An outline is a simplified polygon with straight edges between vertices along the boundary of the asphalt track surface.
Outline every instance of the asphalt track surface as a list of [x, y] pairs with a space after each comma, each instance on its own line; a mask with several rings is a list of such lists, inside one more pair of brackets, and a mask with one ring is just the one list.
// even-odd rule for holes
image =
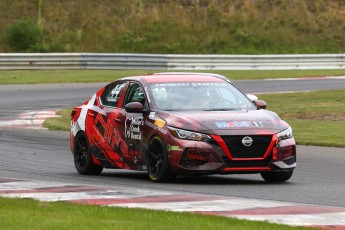
[[[293, 176], [287, 183], [277, 184], [269, 184], [264, 182], [259, 175], [229, 175], [223, 176], [217, 175], [180, 178], [169, 184], [159, 184], [150, 182], [145, 173], [121, 170], [106, 170], [99, 176], [82, 176], [76, 173], [73, 163], [72, 155], [69, 149], [68, 133], [55, 131], [22, 129], [0, 128], [0, 177], [87, 184], [113, 186], [124, 186], [148, 189], [152, 188], [165, 190], [217, 195], [233, 196], [323, 205], [345, 207], [345, 201], [344, 197], [345, 191], [345, 149], [307, 146], [298, 146], [298, 160], [297, 167]], [[94, 93], [99, 88], [105, 83], [95, 84], [64, 84], [42, 85], [14, 85], [0, 86], [0, 120], [13, 118], [20, 113], [29, 110], [38, 110], [64, 108], [80, 104]], [[250, 93], [338, 89], [345, 89], [345, 79], [333, 80], [268, 81], [247, 81], [235, 82], [244, 92]]]

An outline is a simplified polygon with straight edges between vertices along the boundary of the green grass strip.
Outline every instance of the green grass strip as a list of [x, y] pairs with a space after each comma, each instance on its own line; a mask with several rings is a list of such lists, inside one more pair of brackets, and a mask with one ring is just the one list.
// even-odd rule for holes
[[20, 199], [0, 198], [0, 217], [1, 229], [72, 229], [76, 230], [95, 229], [99, 230], [104, 229], [142, 230], [155, 229], [173, 230], [180, 229], [197, 230], [220, 229], [256, 229], [260, 230], [281, 229], [308, 229], [303, 227], [295, 227], [264, 222], [248, 221], [216, 216], [211, 216], [187, 213], [174, 212], [114, 207], [107, 207], [80, 205], [63, 202], [41, 202], [30, 199]]
[[345, 147], [345, 143], [343, 138], [345, 123], [345, 90], [331, 90], [329, 91], [318, 91], [294, 93], [270, 94], [259, 95], [259, 98], [266, 101], [268, 105], [268, 109], [273, 111], [279, 114], [281, 118], [287, 121], [292, 126], [293, 130], [294, 136], [298, 144], [324, 146]]
[[292, 119], [285, 120], [291, 125], [293, 130], [293, 134], [297, 144], [306, 145], [319, 146], [340, 147], [345, 147], [344, 138], [344, 133], [345, 121], [330, 121], [314, 120]]
[[45, 120], [43, 126], [51, 130], [55, 130], [68, 131], [70, 130], [71, 114], [72, 108], [67, 108], [69, 109], [63, 109], [58, 111], [57, 114], [61, 116], [62, 117], [52, 118]]
[[[0, 71], [0, 84], [32, 84], [55, 83], [73, 83], [104, 82], [110, 82], [122, 77], [140, 75], [145, 75], [156, 72], [167, 72], [166, 70], [162, 71], [156, 70], [13, 70], [9, 71]], [[270, 78], [293, 78], [304, 77], [327, 76], [345, 76], [345, 69], [341, 70], [230, 70], [208, 71], [192, 71], [195, 72], [205, 72], [222, 74], [233, 80], [263, 79]]]

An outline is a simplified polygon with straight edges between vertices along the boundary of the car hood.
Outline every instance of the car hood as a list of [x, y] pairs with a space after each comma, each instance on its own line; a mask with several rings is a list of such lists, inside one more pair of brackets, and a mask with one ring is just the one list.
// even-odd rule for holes
[[167, 121], [167, 125], [183, 129], [211, 134], [224, 135], [235, 135], [272, 134], [286, 129], [290, 126], [286, 122], [282, 121], [276, 113], [266, 110], [253, 110], [241, 109], [243, 110], [225, 111], [189, 111], [159, 112], [158, 115], [162, 118]]

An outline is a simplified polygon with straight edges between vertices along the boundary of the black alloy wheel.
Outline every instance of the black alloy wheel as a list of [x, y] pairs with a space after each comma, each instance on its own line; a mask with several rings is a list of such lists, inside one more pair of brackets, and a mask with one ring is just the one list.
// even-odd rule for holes
[[173, 179], [173, 174], [171, 173], [166, 147], [162, 140], [157, 136], [156, 136], [151, 139], [148, 149], [147, 157], [148, 171], [149, 176], [152, 181], [157, 182], [166, 182], [172, 179]]
[[76, 169], [80, 174], [85, 175], [97, 175], [101, 173], [103, 169], [103, 167], [99, 165], [95, 165], [92, 160], [89, 143], [87, 137], [82, 131], [80, 134], [79, 132], [75, 139], [74, 150], [74, 162]]

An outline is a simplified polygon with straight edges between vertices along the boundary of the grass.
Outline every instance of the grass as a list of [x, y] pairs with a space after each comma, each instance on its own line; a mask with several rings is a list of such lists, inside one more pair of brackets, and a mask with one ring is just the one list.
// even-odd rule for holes
[[303, 227], [296, 227], [252, 221], [240, 220], [231, 218], [184, 213], [163, 211], [156, 211], [130, 208], [107, 207], [80, 205], [63, 202], [41, 202], [30, 199], [20, 199], [0, 198], [0, 217], [1, 229], [92, 229], [133, 229], [137, 230], [158, 229], [174, 230], [179, 229], [199, 230], [214, 229], [268, 229], [266, 230], [275, 229], [308, 229]]
[[345, 123], [345, 110], [344, 106], [345, 102], [345, 90], [333, 90], [331, 91], [322, 91], [280, 94], [266, 94], [260, 95], [260, 99], [265, 100], [268, 104], [268, 109], [276, 112], [293, 127], [295, 138], [298, 144], [311, 145], [328, 146], [345, 147], [345, 144], [343, 139]]
[[298, 144], [303, 145], [321, 146], [338, 147], [345, 147], [345, 145], [343, 137], [344, 133], [345, 121], [336, 121], [301, 119], [285, 119], [292, 127], [294, 136]]
[[5, 39], [7, 28], [19, 19], [29, 19], [33, 22], [40, 22], [43, 32], [43, 41], [42, 47], [48, 52], [87, 52], [138, 53], [223, 54], [268, 54], [277, 53], [281, 54], [300, 53], [345, 53], [345, 47], [345, 12], [345, 1], [337, 0], [319, 1], [283, 0], [270, 1], [266, 0], [234, 0], [230, 1], [206, 0], [199, 1], [185, 0], [168, 1], [164, 0], [147, 1], [141, 0], [117, 0], [115, 4], [113, 0], [41, 1], [41, 17], [39, 17], [38, 1], [24, 1], [0, 0], [0, 7], [0, 41], [0, 52], [12, 52], [13, 50]]
[[[157, 70], [147, 71], [149, 70], [34, 70], [36, 71], [28, 70], [13, 70], [9, 71], [0, 71], [0, 84], [32, 84], [55, 83], [101, 82], [109, 82], [122, 77], [140, 75], [146, 75], [149, 73], [160, 72]], [[202, 72], [206, 72], [222, 74], [233, 80], [265, 79], [266, 78], [294, 78], [303, 77], [326, 76], [345, 76], [345, 69], [341, 70], [259, 70], [261, 71], [253, 70], [236, 70], [208, 71], [199, 71]], [[161, 72], [167, 72], [166, 70]]]
[[135, 75], [148, 74], [148, 71], [142, 70], [128, 70], [124, 71], [120, 70], [39, 70], [35, 71], [29, 70], [22, 70], [18, 71], [16, 70], [14, 71], [0, 71], [0, 80], [1, 84], [32, 84], [55, 83], [62, 83], [101, 82], [106, 82], [115, 80], [122, 77]]
[[69, 131], [70, 127], [71, 118], [71, 114], [72, 108], [68, 108], [70, 109], [63, 109], [58, 111], [57, 114], [61, 116], [61, 117], [54, 118], [48, 119], [44, 121], [44, 126], [52, 130], [56, 130]]
[[[278, 113], [282, 119], [286, 120], [292, 127], [294, 132], [294, 136], [298, 144], [305, 145], [326, 146], [345, 147], [345, 143], [343, 139], [345, 123], [345, 110], [344, 106], [345, 102], [345, 90], [334, 90], [332, 91], [323, 91], [292, 93], [270, 94], [264, 94], [260, 95], [260, 99], [265, 100], [268, 105], [268, 109]], [[58, 112], [63, 116], [60, 118], [55, 118], [46, 120], [44, 126], [50, 129], [69, 130], [70, 115], [71, 109], [65, 109]]]

